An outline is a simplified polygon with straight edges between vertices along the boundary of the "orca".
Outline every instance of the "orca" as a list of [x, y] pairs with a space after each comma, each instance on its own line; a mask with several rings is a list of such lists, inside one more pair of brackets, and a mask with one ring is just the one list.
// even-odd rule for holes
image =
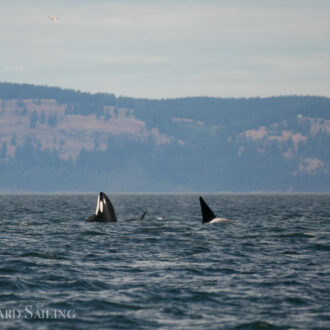
[[[87, 222], [118, 222], [117, 217], [113, 206], [110, 200], [106, 194], [102, 192], [101, 191], [98, 195], [98, 196], [95, 214], [94, 214], [87, 219]], [[145, 211], [140, 218], [126, 220], [126, 221], [143, 220], [147, 211]]]
[[230, 220], [223, 218], [216, 217], [216, 216], [201, 196], [199, 197], [202, 214], [202, 223], [207, 223], [224, 222], [231, 222]]
[[142, 220], [140, 221], [144, 220], [145, 214], [146, 216], [147, 211], [144, 211], [142, 215], [141, 214], [140, 218], [134, 218], [123, 220], [127, 222], [131, 221]]

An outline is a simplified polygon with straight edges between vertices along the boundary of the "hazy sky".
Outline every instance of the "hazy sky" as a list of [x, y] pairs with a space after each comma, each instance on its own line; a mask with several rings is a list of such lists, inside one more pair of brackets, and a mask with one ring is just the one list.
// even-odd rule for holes
[[[298, 94], [330, 96], [330, 0], [144, 0], [123, 0], [119, 1], [103, 0], [20, 0], [0, 0], [0, 81], [40, 84], [70, 88], [93, 92], [108, 92], [126, 96], [156, 98], [195, 96], [241, 97]], [[58, 24], [50, 22], [49, 15], [58, 16]]]

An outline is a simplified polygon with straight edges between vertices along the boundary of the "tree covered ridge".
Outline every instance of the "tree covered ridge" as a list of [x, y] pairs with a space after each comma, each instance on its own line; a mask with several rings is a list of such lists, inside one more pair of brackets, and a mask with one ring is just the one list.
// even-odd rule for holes
[[[324, 97], [304, 96], [282, 96], [278, 97], [239, 99], [202, 97], [156, 100], [116, 97], [112, 94], [91, 94], [51, 87], [0, 83], [0, 98], [3, 104], [12, 102], [13, 117], [24, 119], [27, 132], [23, 140], [20, 127], [4, 140], [4, 127], [0, 141], [1, 189], [55, 190], [69, 190], [86, 191], [102, 189], [116, 191], [300, 191], [330, 191], [329, 169], [330, 159], [328, 148], [330, 133], [330, 99]], [[63, 151], [75, 147], [76, 158], [63, 158]], [[55, 140], [45, 145], [44, 140], [50, 133]], [[42, 111], [43, 107], [52, 111]], [[16, 179], [19, 170], [20, 180]]]

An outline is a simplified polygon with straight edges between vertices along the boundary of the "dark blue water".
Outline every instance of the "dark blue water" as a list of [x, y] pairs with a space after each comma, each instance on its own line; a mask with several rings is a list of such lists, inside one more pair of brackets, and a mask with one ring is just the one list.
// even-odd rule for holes
[[144, 222], [90, 223], [84, 222], [95, 210], [97, 194], [86, 195], [0, 195], [0, 328], [41, 329], [155, 329], [330, 329], [330, 195], [203, 195], [218, 216], [234, 219], [231, 223], [201, 224], [198, 195], [109, 195], [117, 212], [118, 220], [138, 216], [147, 208], [148, 212]]

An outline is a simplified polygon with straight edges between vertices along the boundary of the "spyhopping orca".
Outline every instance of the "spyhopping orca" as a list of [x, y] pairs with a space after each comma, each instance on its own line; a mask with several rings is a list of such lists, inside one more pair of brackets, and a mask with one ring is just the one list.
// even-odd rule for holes
[[[117, 217], [113, 206], [111, 202], [106, 194], [102, 192], [101, 191], [98, 195], [98, 196], [95, 214], [88, 218], [86, 222], [118, 222]], [[128, 219], [127, 221], [139, 220], [143, 220], [147, 211], [145, 211], [140, 218], [134, 219]]]
[[199, 197], [201, 207], [202, 215], [202, 223], [206, 223], [225, 222], [230, 222], [230, 220], [224, 218], [220, 218], [216, 217], [212, 210], [210, 208], [201, 196], [200, 199]]

